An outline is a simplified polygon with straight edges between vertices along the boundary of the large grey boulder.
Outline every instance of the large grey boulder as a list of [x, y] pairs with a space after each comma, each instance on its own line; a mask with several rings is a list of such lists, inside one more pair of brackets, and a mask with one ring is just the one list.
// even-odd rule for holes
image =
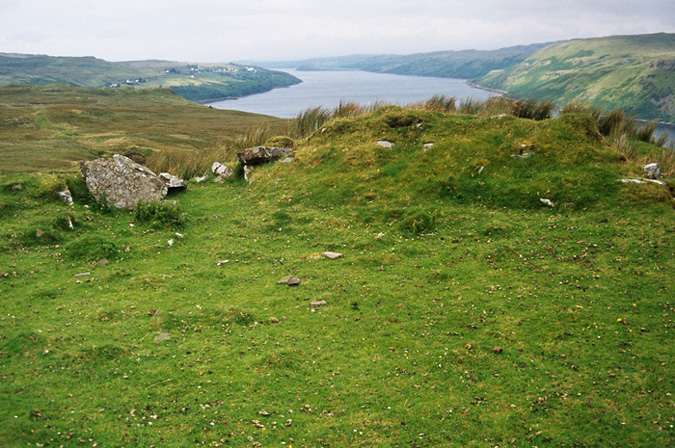
[[237, 154], [238, 158], [242, 165], [258, 165], [272, 162], [287, 157], [293, 150], [293, 148], [287, 147], [263, 146], [258, 146], [256, 147], [248, 148]]
[[147, 168], [122, 155], [117, 154], [107, 159], [98, 159], [91, 161], [82, 161], [79, 167], [90, 191], [98, 202], [104, 198], [109, 204], [122, 209], [132, 209], [139, 200], [161, 200], [166, 196], [168, 189], [167, 184]]

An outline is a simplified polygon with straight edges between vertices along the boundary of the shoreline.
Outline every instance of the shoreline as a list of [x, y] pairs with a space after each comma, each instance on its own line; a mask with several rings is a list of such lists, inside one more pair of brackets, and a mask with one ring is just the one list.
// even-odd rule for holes
[[465, 80], [465, 84], [470, 87], [473, 88], [485, 91], [490, 92], [496, 93], [505, 97], [508, 93], [505, 91], [483, 87], [473, 83], [468, 80]]

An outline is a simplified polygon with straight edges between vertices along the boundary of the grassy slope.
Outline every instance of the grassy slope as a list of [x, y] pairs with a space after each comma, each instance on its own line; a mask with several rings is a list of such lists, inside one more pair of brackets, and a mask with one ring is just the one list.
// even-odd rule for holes
[[[233, 64], [188, 64], [169, 61], [155, 61], [111, 62], [91, 57], [53, 57], [41, 55], [12, 55], [0, 53], [0, 85], [17, 84], [47, 85], [54, 83], [66, 83], [76, 86], [100, 88], [114, 84], [125, 85], [126, 81], [142, 80], [131, 85], [140, 88], [169, 87], [185, 98], [194, 101], [203, 101], [242, 96], [267, 91], [277, 87], [283, 87], [298, 83], [298, 79], [286, 73], [276, 72], [258, 68], [254, 71], [248, 71], [245, 67]], [[198, 66], [201, 70], [195, 71], [189, 68]]]
[[78, 161], [116, 153], [139, 152], [146, 155], [154, 151], [189, 150], [198, 151], [205, 150], [232, 139], [236, 134], [265, 122], [272, 124], [281, 120], [240, 112], [219, 110], [202, 106], [186, 101], [167, 89], [151, 90], [78, 88], [65, 85], [54, 85], [45, 87], [27, 86], [0, 86], [0, 173], [36, 171], [76, 171]]
[[[68, 208], [50, 198], [57, 179], [12, 175], [0, 180], [0, 327], [0, 445], [51, 444], [58, 446], [226, 446], [433, 446], [511, 446], [522, 447], [669, 446], [673, 441], [672, 288], [674, 234], [672, 198], [665, 189], [650, 185], [622, 185], [616, 178], [639, 173], [639, 167], [622, 162], [616, 151], [596, 140], [591, 120], [575, 114], [539, 123], [507, 117], [492, 119], [388, 109], [360, 119], [340, 119], [300, 145], [293, 163], [258, 168], [251, 186], [236, 178], [224, 184], [195, 184], [175, 198], [190, 218], [184, 228], [153, 227], [124, 212], [106, 214], [85, 206], [80, 182], [71, 183], [77, 203]], [[535, 157], [519, 161], [510, 156], [524, 143], [533, 145]], [[275, 284], [286, 274], [300, 275], [304, 282], [295, 289]], [[318, 255], [327, 249], [342, 252], [345, 258], [329, 262]], [[309, 302], [326, 299], [328, 306], [311, 311]], [[381, 138], [396, 143], [392, 150], [375, 145]], [[73, 231], [62, 229], [67, 214], [76, 223]], [[543, 197], [557, 201], [553, 210], [538, 201]], [[94, 263], [105, 255], [112, 262], [104, 267]], [[421, 146], [429, 141], [436, 144], [425, 153]], [[166, 331], [169, 340], [155, 339]]]
[[553, 100], [563, 104], [573, 100], [586, 102], [610, 109], [623, 109], [641, 118], [675, 122], [675, 34], [654, 34], [637, 36], [618, 36], [596, 39], [581, 39], [554, 44], [539, 51], [523, 62], [508, 69], [493, 72], [475, 81], [482, 86], [504, 90], [515, 97], [538, 97]]

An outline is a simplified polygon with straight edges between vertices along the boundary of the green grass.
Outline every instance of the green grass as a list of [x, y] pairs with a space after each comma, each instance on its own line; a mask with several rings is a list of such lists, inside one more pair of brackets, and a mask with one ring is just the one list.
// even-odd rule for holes
[[672, 68], [675, 57], [675, 34], [660, 33], [651, 35], [619, 36], [591, 39], [577, 39], [553, 44], [538, 51], [519, 63], [507, 68], [496, 70], [473, 81], [481, 86], [508, 91], [509, 95], [525, 98], [537, 97], [554, 101], [560, 105], [574, 101], [582, 101], [605, 109], [621, 109], [642, 119], [652, 119], [675, 122], [675, 103], [673, 99], [675, 84]]
[[[363, 117], [332, 120], [307, 139], [299, 140], [294, 162], [256, 168], [251, 185], [237, 177], [221, 184], [190, 184], [186, 192], [172, 196], [180, 210], [99, 211], [73, 179], [21, 174], [0, 177], [0, 437], [2, 446], [265, 446], [364, 446], [667, 447], [674, 441], [672, 350], [674, 213], [670, 191], [655, 185], [623, 185], [617, 178], [638, 175], [641, 168], [598, 139], [593, 119], [577, 113], [538, 122], [510, 117], [492, 118], [385, 107]], [[73, 208], [57, 202], [49, 192], [66, 180], [78, 193]], [[303, 282], [295, 288], [275, 284], [283, 275], [299, 275]], [[536, 156], [522, 160], [511, 157], [526, 142]], [[344, 258], [329, 261], [319, 255], [326, 250], [344, 253]], [[73, 218], [74, 230], [62, 228], [64, 213]], [[326, 300], [328, 306], [311, 309], [310, 301]], [[378, 147], [377, 140], [393, 141], [394, 148]], [[539, 202], [540, 197], [555, 201], [553, 209]], [[185, 216], [179, 228], [168, 216]]]

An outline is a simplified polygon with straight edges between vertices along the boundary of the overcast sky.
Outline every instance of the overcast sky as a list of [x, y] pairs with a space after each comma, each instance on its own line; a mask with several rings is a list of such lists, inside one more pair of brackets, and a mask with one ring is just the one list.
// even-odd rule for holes
[[163, 59], [191, 62], [226, 62], [240, 60], [282, 60], [367, 53], [391, 53], [404, 54], [442, 50], [493, 49], [508, 46], [585, 37], [662, 32], [675, 32], [675, 8], [672, 0], [305, 0], [85, 0], [0, 0], [0, 52], [43, 54], [58, 56], [93, 56], [114, 61], [124, 60]]

